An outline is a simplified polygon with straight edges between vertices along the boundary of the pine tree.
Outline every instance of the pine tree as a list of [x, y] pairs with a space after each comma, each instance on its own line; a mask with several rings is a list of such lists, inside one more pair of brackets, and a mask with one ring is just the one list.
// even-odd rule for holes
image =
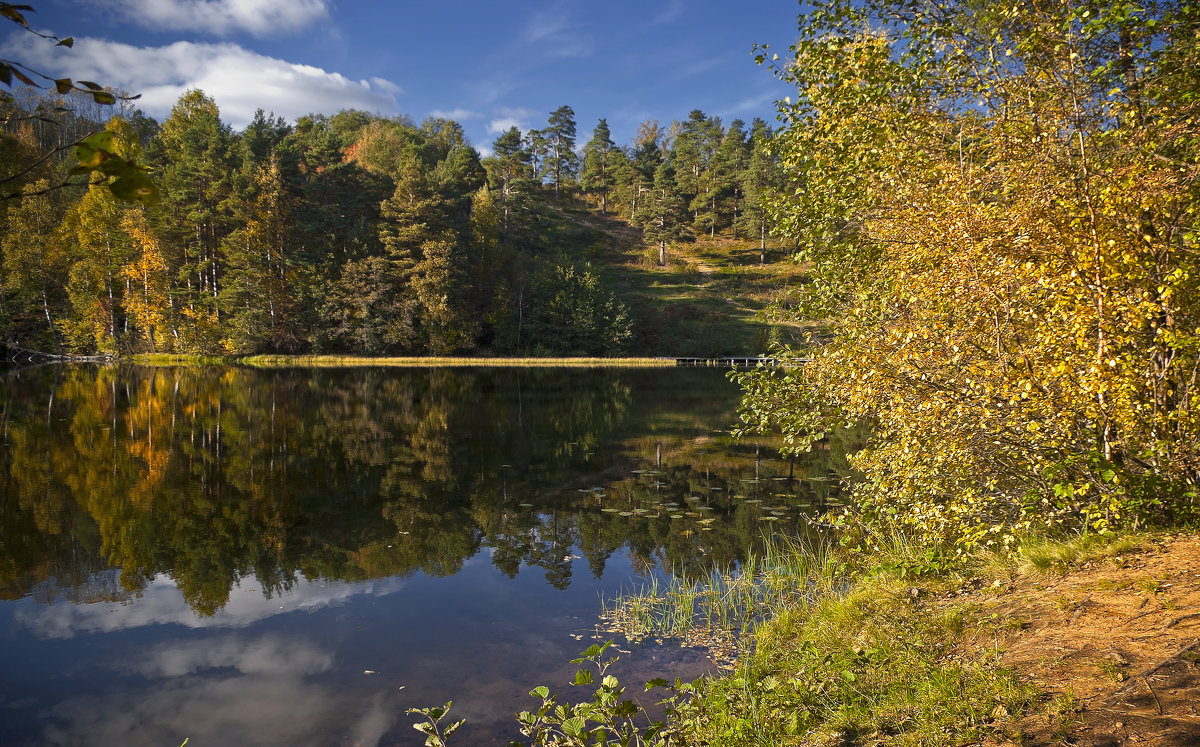
[[708, 189], [711, 210], [714, 216], [713, 234], [718, 227], [730, 226], [733, 230], [734, 238], [738, 238], [739, 216], [744, 200], [743, 179], [751, 155], [742, 120], [733, 120], [714, 156], [709, 170]]
[[544, 143], [544, 159], [541, 165], [541, 175], [553, 182], [556, 201], [560, 198], [561, 189], [563, 185], [573, 180], [578, 170], [577, 158], [575, 152], [576, 125], [573, 110], [570, 106], [564, 105], [553, 111], [549, 118], [547, 127], [540, 132], [540, 138]]
[[674, 165], [679, 192], [692, 216], [693, 223], [698, 227], [706, 227], [711, 230], [716, 218], [713, 208], [714, 198], [709, 193], [708, 185], [710, 165], [723, 135], [723, 129], [719, 118], [706, 116], [700, 109], [690, 111], [687, 121], [673, 123], [672, 129], [675, 133], [671, 143], [670, 158]]
[[677, 239], [682, 235], [683, 209], [683, 202], [678, 191], [673, 164], [669, 161], [663, 161], [656, 170], [652, 189], [644, 201], [640, 217], [645, 239], [658, 245], [658, 262], [660, 266], [666, 266], [666, 247], [668, 243]]
[[519, 130], [513, 126], [494, 140], [493, 147], [493, 156], [485, 160], [483, 164], [487, 170], [491, 187], [499, 192], [502, 215], [502, 227], [505, 231], [509, 230], [510, 214], [518, 209], [532, 186], [535, 178], [531, 154], [523, 141]]
[[749, 145], [751, 150], [747, 166], [741, 177], [742, 188], [745, 194], [744, 209], [741, 222], [749, 235], [758, 235], [760, 243], [760, 264], [766, 264], [766, 237], [770, 227], [769, 207], [781, 180], [778, 161], [769, 148], [771, 133], [769, 126], [762, 119], [756, 118], [752, 122]]
[[605, 119], [601, 118], [594, 130], [592, 138], [585, 147], [582, 174], [582, 184], [584, 191], [599, 195], [602, 215], [607, 215], [608, 200], [609, 194], [616, 182], [612, 167], [613, 156], [617, 149], [611, 138], [611, 133]]
[[631, 221], [636, 225], [641, 225], [645, 204], [653, 189], [656, 171], [664, 162], [665, 156], [657, 138], [648, 138], [637, 142], [631, 160], [632, 166], [630, 190], [631, 196]]
[[175, 274], [173, 295], [179, 297], [183, 321], [179, 330], [186, 348], [206, 352], [216, 349], [220, 314], [219, 301], [225, 267], [223, 241], [233, 228], [230, 222], [231, 175], [236, 172], [230, 151], [231, 137], [228, 127], [222, 123], [216, 103], [198, 90], [190, 90], [182, 96], [162, 125], [159, 138], [150, 157], [157, 166], [163, 197], [161, 205], [150, 214], [152, 229], [163, 245], [169, 266]]
[[292, 200], [285, 190], [277, 160], [273, 157], [254, 168], [252, 190], [245, 198], [238, 215], [241, 226], [226, 239], [225, 253], [228, 258], [227, 280], [222, 291], [222, 304], [226, 315], [223, 333], [225, 349], [236, 353], [296, 349], [300, 343], [301, 334], [295, 326], [296, 274], [291, 255], [291, 229], [294, 210]]

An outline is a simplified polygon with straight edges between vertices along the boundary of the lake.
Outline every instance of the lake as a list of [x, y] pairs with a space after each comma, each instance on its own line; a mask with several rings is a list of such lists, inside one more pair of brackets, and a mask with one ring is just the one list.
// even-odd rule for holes
[[[837, 477], [846, 470], [838, 446], [783, 460], [771, 440], [732, 441], [739, 390], [715, 369], [433, 369], [377, 368], [259, 370], [235, 367], [72, 366], [0, 371], [0, 744], [13, 745], [190, 745], [421, 745], [406, 708], [454, 702], [452, 717], [469, 719], [451, 744], [502, 744], [518, 736], [512, 714], [534, 704], [527, 691], [541, 683], [569, 696], [570, 659], [605, 634], [599, 627], [603, 601], [654, 576], [733, 567], [773, 533], [805, 534], [808, 516], [836, 498]], [[634, 695], [652, 676], [695, 676], [711, 669], [705, 654], [667, 641], [623, 648], [615, 673]]]

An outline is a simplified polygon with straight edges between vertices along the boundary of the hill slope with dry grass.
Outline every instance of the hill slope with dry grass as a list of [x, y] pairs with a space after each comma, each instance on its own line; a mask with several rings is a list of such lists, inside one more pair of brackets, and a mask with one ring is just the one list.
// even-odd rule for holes
[[805, 330], [792, 323], [772, 323], [762, 315], [771, 303], [787, 299], [790, 292], [804, 282], [805, 272], [777, 242], [768, 242], [767, 263], [760, 263], [759, 243], [755, 241], [701, 237], [678, 242], [667, 247], [667, 265], [658, 265], [657, 247], [646, 246], [640, 230], [617, 217], [600, 215], [592, 211], [565, 207], [553, 209], [559, 217], [597, 238], [587, 243], [586, 259], [631, 310], [633, 318], [633, 337], [630, 353], [637, 355], [689, 356], [747, 356], [765, 353], [772, 342], [800, 340]]

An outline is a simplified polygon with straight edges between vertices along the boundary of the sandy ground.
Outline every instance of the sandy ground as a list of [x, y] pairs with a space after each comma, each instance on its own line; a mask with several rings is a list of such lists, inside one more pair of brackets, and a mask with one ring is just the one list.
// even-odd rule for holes
[[1025, 675], [1047, 695], [1036, 715], [1004, 725], [1005, 738], [988, 741], [988, 745], [1151, 745], [1169, 747], [1200, 747], [1200, 536], [1171, 536], [1141, 552], [1092, 562], [1063, 576], [1047, 575], [1020, 578], [1005, 586], [963, 589], [954, 601], [971, 603], [985, 633], [973, 641], [973, 645], [1000, 645], [1002, 663]]

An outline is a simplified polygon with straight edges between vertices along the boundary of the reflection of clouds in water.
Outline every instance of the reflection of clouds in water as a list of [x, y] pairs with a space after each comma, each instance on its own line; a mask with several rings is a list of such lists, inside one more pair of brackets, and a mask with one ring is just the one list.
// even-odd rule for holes
[[353, 729], [353, 739], [352, 744], [356, 747], [368, 747], [377, 745], [395, 721], [397, 716], [397, 709], [385, 707], [383, 694], [378, 694], [373, 697], [371, 707], [357, 722]]
[[267, 636], [251, 643], [230, 636], [222, 640], [189, 642], [182, 645], [159, 645], [141, 660], [130, 664], [131, 670], [147, 678], [178, 677], [212, 669], [231, 668], [242, 674], [251, 675], [300, 677], [329, 670], [334, 659], [331, 654], [307, 643], [296, 644], [275, 636]]
[[354, 745], [376, 746], [395, 720], [398, 707], [388, 708], [383, 695], [377, 695], [368, 707], [325, 686], [304, 681], [306, 677], [332, 669], [333, 654], [313, 644], [271, 635], [251, 640], [232, 636], [208, 642], [200, 641], [178, 646], [165, 644], [153, 647], [141, 661], [122, 664], [120, 668], [157, 680], [151, 687], [125, 691], [111, 689], [101, 694], [70, 698], [44, 711], [41, 717], [46, 726], [40, 741], [46, 744], [177, 744], [187, 737], [190, 744], [265, 744], [316, 745], [336, 743], [352, 735]]
[[108, 632], [166, 623], [198, 628], [242, 627], [278, 614], [299, 610], [311, 611], [340, 604], [353, 597], [361, 595], [381, 596], [399, 591], [406, 583], [402, 578], [389, 578], [374, 582], [354, 583], [298, 580], [292, 589], [268, 599], [264, 597], [254, 576], [248, 576], [231, 589], [228, 603], [213, 615], [205, 617], [194, 612], [184, 601], [174, 581], [160, 573], [143, 591], [139, 598], [123, 604], [104, 602], [81, 604], [57, 604], [16, 612], [16, 619], [42, 638], [69, 638], [78, 634]]

